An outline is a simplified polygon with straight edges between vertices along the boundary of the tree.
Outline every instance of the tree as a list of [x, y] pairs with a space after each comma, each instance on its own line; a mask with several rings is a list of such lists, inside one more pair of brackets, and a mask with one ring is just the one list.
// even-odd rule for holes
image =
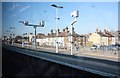
[[22, 41], [22, 36], [16, 36], [15, 39], [16, 44], [17, 43], [21, 43]]

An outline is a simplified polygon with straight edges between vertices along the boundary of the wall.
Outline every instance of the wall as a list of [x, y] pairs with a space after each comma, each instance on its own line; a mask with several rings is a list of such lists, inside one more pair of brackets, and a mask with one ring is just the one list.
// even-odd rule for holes
[[88, 40], [94, 43], [92, 44], [99, 45], [100, 45], [100, 39], [101, 39], [99, 34], [95, 33], [92, 33], [90, 36], [90, 40]]

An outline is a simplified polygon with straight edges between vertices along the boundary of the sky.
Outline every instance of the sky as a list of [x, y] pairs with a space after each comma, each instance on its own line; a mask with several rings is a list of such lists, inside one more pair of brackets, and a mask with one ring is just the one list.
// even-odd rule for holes
[[[72, 17], [71, 16], [71, 12], [78, 10], [79, 12], [79, 16], [76, 23], [72, 26], [75, 28], [75, 32], [79, 34], [86, 34], [90, 33], [95, 32], [96, 28], [98, 28], [102, 30], [104, 29], [113, 30], [117, 30], [118, 28], [118, 3], [116, 2], [3, 2], [2, 7], [2, 19], [3, 35], [7, 35], [11, 32], [5, 32], [7, 31], [11, 31], [15, 33], [15, 35], [21, 35], [24, 33], [34, 33], [34, 29], [33, 27], [25, 26], [22, 24], [18, 22], [21, 21], [29, 21], [29, 23], [34, 24], [39, 24], [41, 20], [45, 21], [45, 26], [43, 27], [37, 27], [37, 33], [41, 33], [48, 34], [52, 28], [55, 32], [56, 26], [56, 22], [55, 18], [56, 14], [56, 10], [55, 8], [51, 6], [51, 4], [55, 4], [63, 7], [62, 9], [58, 9], [58, 15], [60, 19], [58, 25], [59, 23], [59, 28], [61, 32], [67, 25], [70, 30], [70, 26], [71, 22], [75, 19]], [[15, 27], [15, 29], [14, 30], [10, 30], [10, 27]]]

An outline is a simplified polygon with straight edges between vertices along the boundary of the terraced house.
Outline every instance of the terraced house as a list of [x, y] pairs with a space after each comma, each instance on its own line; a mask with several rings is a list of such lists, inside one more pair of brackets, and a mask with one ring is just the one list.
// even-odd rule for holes
[[105, 29], [104, 29], [103, 33], [101, 30], [96, 29], [96, 32], [92, 33], [90, 36], [90, 40], [93, 44], [94, 45], [100, 45], [98, 46], [104, 45], [108, 45], [115, 44], [115, 35], [109, 31]]
[[[37, 35], [37, 43], [38, 41], [40, 46], [44, 46], [55, 47], [56, 45], [56, 41], [57, 35], [56, 37], [56, 32], [51, 29], [51, 31], [46, 35], [42, 34], [42, 33]], [[65, 27], [61, 32], [58, 28], [58, 40], [59, 48], [64, 48], [65, 49], [70, 48], [71, 40], [70, 41], [70, 36], [71, 36], [67, 26], [66, 25], [66, 29]], [[85, 42], [84, 38], [85, 39], [83, 35], [80, 35], [76, 33], [75, 32], [73, 27], [73, 44], [76, 45], [81, 45], [81, 46], [85, 45], [84, 42], [85, 44], [84, 40]]]

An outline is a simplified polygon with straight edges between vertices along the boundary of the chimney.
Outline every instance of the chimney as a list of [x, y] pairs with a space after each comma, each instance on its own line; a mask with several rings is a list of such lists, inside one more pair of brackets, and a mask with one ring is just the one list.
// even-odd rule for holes
[[60, 29], [58, 29], [58, 33], [60, 33]]
[[105, 28], [104, 31], [105, 35], [107, 32]]
[[65, 29], [63, 29], [63, 32], [65, 32]]
[[49, 36], [49, 32], [47, 35]]
[[65, 31], [67, 34], [68, 32], [68, 26], [66, 26]]
[[51, 34], [53, 34], [53, 30], [51, 30]]
[[98, 31], [100, 30], [96, 29], [96, 33], [98, 33]]
[[33, 35], [33, 33], [30, 33], [30, 35]]

